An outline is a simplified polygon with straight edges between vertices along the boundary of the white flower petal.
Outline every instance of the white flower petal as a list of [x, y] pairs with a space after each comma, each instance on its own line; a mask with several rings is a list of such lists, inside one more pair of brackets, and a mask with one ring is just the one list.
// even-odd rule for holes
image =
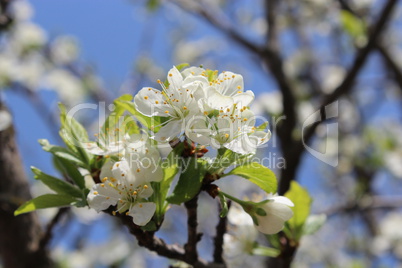
[[249, 90], [243, 93], [237, 94], [233, 96], [234, 102], [235, 103], [239, 104], [241, 106], [249, 106], [254, 99], [254, 93], [251, 91]]
[[106, 177], [109, 178], [113, 177], [112, 169], [115, 163], [114, 161], [110, 160], [103, 165], [101, 170], [100, 177], [101, 180]]
[[142, 188], [142, 189], [138, 195], [138, 196], [142, 198], [146, 198], [150, 197], [153, 193], [154, 192], [150, 184], [146, 184], [147, 186]]
[[183, 80], [183, 78], [182, 74], [178, 71], [176, 67], [174, 66], [173, 68], [169, 70], [167, 79], [168, 79], [169, 84], [169, 88], [172, 88], [177, 89], [181, 88]]
[[232, 96], [238, 92], [243, 92], [244, 88], [243, 77], [239, 74], [237, 74], [227, 71], [220, 74], [217, 79], [220, 83], [217, 87], [218, 91], [223, 94], [227, 96]]
[[104, 184], [95, 184], [92, 188], [90, 192], [87, 197], [87, 199], [89, 206], [99, 212], [106, 209], [110, 206], [112, 205], [116, 205], [120, 197], [121, 197], [117, 191], [106, 183]]
[[138, 203], [133, 206], [129, 211], [129, 216], [133, 217], [133, 221], [136, 225], [143, 226], [147, 224], [151, 219], [155, 213], [156, 207], [155, 203], [147, 202], [145, 203]]
[[164, 111], [175, 112], [169, 105], [165, 104], [165, 100], [163, 94], [158, 90], [148, 87], [141, 89], [134, 98], [134, 103], [137, 110], [142, 114], [146, 116], [161, 116], [165, 117], [169, 115]]
[[288, 198], [283, 196], [274, 196], [269, 199], [273, 200], [275, 202], [288, 206], [293, 207], [294, 205], [292, 201]]
[[164, 142], [169, 141], [178, 136], [184, 129], [182, 126], [183, 122], [180, 121], [182, 120], [172, 120], [160, 129], [155, 135], [155, 139], [158, 141]]
[[284, 221], [282, 219], [278, 218], [274, 215], [268, 214], [268, 215], [263, 217], [259, 216], [257, 216], [257, 217], [259, 224], [256, 228], [259, 231], [265, 234], [275, 234], [279, 232], [283, 229], [284, 225]]
[[209, 107], [219, 110], [223, 107], [229, 107], [233, 106], [234, 102], [233, 98], [222, 94], [216, 89], [213, 87], [208, 87], [206, 90], [207, 99], [207, 103]]

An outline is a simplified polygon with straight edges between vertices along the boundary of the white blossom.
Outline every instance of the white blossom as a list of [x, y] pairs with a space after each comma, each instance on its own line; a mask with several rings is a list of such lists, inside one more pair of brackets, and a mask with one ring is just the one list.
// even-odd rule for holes
[[179, 72], [175, 66], [169, 72], [167, 77], [168, 85], [167, 87], [160, 83], [163, 88], [162, 91], [149, 87], [141, 89], [135, 97], [134, 102], [137, 110], [141, 113], [147, 116], [156, 116], [165, 117], [168, 119], [161, 128], [155, 135], [155, 138], [160, 141], [169, 141], [176, 137], [185, 129], [186, 121], [189, 118], [200, 113], [197, 103], [197, 96], [204, 96], [203, 87], [209, 84], [206, 77], [201, 75], [196, 75], [190, 74], [186, 76]]
[[100, 176], [101, 182], [94, 185], [87, 197], [89, 206], [99, 212], [106, 209], [110, 206], [117, 206], [117, 210], [112, 213], [120, 212], [133, 217], [133, 222], [138, 225], [142, 226], [148, 223], [154, 214], [156, 208], [156, 204], [147, 200], [153, 193], [150, 183], [152, 181], [160, 181], [163, 177], [163, 171], [160, 166], [160, 158], [158, 150], [152, 146], [148, 141], [140, 138], [126, 146], [126, 153], [122, 160], [115, 162], [111, 160], [106, 163], [102, 168]]
[[77, 59], [79, 52], [79, 50], [77, 46], [77, 42], [74, 37], [66, 36], [60, 36], [62, 37], [58, 37], [52, 42], [51, 47], [51, 54], [52, 58], [56, 63], [61, 64], [68, 64], [72, 62]]
[[289, 207], [293, 207], [294, 205], [291, 200], [283, 196], [273, 196], [268, 198], [268, 202], [262, 204], [258, 207], [265, 211], [266, 215], [264, 216], [256, 214], [254, 215], [257, 219], [258, 223], [256, 226], [257, 230], [263, 233], [268, 234], [273, 234], [277, 233], [283, 229], [285, 221], [289, 220], [293, 215], [293, 210]]

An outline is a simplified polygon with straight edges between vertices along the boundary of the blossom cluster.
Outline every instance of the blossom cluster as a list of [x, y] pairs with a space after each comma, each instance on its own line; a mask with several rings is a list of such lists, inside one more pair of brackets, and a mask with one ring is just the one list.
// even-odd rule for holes
[[[147, 118], [157, 118], [161, 125], [145, 125], [144, 134], [136, 134], [130, 135], [118, 128], [112, 130], [106, 129], [98, 135], [98, 142], [86, 142], [83, 147], [92, 154], [102, 155], [106, 160], [101, 169], [99, 180], [92, 188], [87, 198], [88, 205], [99, 212], [113, 207], [109, 212], [113, 214], [119, 213], [131, 216], [135, 225], [144, 226], [151, 220], [158, 208], [153, 197], [162, 193], [153, 191], [151, 182], [156, 183], [164, 180], [164, 172], [158, 145], [176, 140], [190, 141], [203, 148], [210, 146], [215, 149], [224, 148], [241, 157], [254, 154], [258, 146], [268, 142], [271, 132], [255, 126], [256, 121], [254, 113], [248, 108], [254, 99], [253, 91], [244, 91], [243, 76], [228, 71], [220, 73], [198, 67], [190, 67], [183, 70], [173, 67], [168, 73], [166, 82], [158, 81], [162, 88], [162, 91], [151, 87], [143, 87], [135, 96], [133, 102], [136, 111]], [[284, 227], [284, 223], [294, 215], [290, 207], [294, 204], [285, 197], [268, 195], [262, 202], [257, 203], [238, 199], [223, 192], [219, 192], [221, 200], [227, 197], [242, 206], [258, 230], [267, 234], [277, 233]], [[188, 165], [182, 162], [180, 177], [187, 172]], [[201, 171], [196, 171], [188, 176], [196, 176]], [[165, 195], [156, 199], [168, 200]], [[193, 189], [182, 188], [181, 192]], [[222, 176], [222, 169], [218, 175]], [[276, 183], [275, 178], [271, 178]]]
[[211, 146], [216, 149], [224, 147], [240, 154], [255, 153], [257, 147], [267, 142], [270, 137], [270, 132], [259, 130], [255, 127], [255, 114], [248, 108], [255, 97], [251, 90], [244, 91], [243, 76], [227, 71], [219, 74], [215, 71], [208, 70], [198, 67], [187, 68], [180, 72], [175, 66], [168, 73], [166, 84], [158, 81], [162, 88], [162, 91], [149, 87], [142, 88], [134, 98], [134, 103], [137, 110], [145, 116], [159, 116], [165, 119], [161, 128], [156, 132], [154, 137], [157, 141], [164, 142], [173, 140], [181, 134], [200, 145]]
[[[160, 156], [159, 152], [144, 135], [136, 134], [131, 137], [135, 141], [124, 144], [124, 154], [122, 158], [117, 161], [110, 160], [101, 168], [100, 178], [101, 182], [94, 185], [88, 195], [87, 199], [90, 207], [99, 212], [113, 206], [117, 206], [116, 210], [112, 212], [114, 216], [117, 212], [132, 216], [134, 223], [138, 225], [142, 226], [149, 222], [155, 212], [156, 204], [147, 200], [153, 193], [151, 185], [151, 181], [161, 181], [163, 177], [163, 171], [160, 165]], [[150, 159], [154, 161], [143, 162]]]

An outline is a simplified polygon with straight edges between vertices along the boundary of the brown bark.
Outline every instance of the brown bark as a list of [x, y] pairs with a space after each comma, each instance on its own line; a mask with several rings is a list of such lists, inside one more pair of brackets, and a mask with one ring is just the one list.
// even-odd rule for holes
[[[29, 186], [16, 143], [14, 127], [11, 125], [6, 129], [0, 132], [0, 255], [4, 268], [45, 267], [54, 267], [46, 251], [46, 250], [38, 248], [42, 233], [37, 214], [33, 213], [25, 214], [15, 217], [14, 212], [19, 205], [31, 198]], [[0, 112], [7, 109], [0, 101]]]

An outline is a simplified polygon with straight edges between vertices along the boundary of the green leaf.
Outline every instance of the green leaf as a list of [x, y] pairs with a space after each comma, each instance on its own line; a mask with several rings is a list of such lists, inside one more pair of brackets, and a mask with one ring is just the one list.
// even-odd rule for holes
[[190, 157], [192, 158], [182, 158], [181, 169], [181, 174], [178, 182], [174, 190], [172, 195], [167, 198], [167, 202], [174, 204], [180, 204], [184, 202], [188, 201], [198, 194], [201, 188], [203, 179], [206, 172], [205, 163], [203, 160]]
[[180, 143], [171, 151], [166, 159], [162, 161], [161, 166], [164, 173], [164, 177], [161, 182], [152, 182], [152, 188], [154, 189], [154, 193], [151, 197], [151, 201], [156, 203], [155, 219], [157, 224], [159, 225], [162, 223], [164, 215], [168, 206], [166, 199], [170, 186], [173, 180], [177, 173], [180, 169], [179, 161], [178, 160], [183, 151], [184, 147], [183, 143]]
[[242, 177], [257, 185], [263, 190], [268, 193], [276, 193], [277, 189], [277, 182], [275, 174], [268, 168], [259, 164], [260, 163], [253, 162], [251, 163], [247, 163], [243, 165], [239, 166], [223, 176], [233, 175], [237, 175]]
[[74, 163], [82, 167], [85, 167], [85, 163], [83, 163], [81, 159], [80, 159], [71, 151], [65, 148], [58, 146], [52, 145], [45, 139], [38, 140], [38, 141], [42, 147], [43, 150], [51, 153], [59, 158], [61, 158]]
[[182, 63], [175, 66], [179, 71], [180, 71], [185, 68], [191, 66], [187, 63]]
[[137, 118], [143, 127], [149, 129], [153, 131], [156, 131], [160, 129], [162, 121], [160, 117], [148, 117], [144, 115], [137, 111], [133, 102], [131, 101], [116, 100], [115, 103], [118, 106], [125, 109], [126, 110], [130, 113], [136, 118]]
[[342, 26], [347, 33], [354, 38], [362, 37], [366, 37], [365, 36], [366, 27], [364, 21], [354, 15], [348, 11], [344, 10], [342, 10], [340, 14], [341, 18], [340, 18]]
[[45, 195], [39, 196], [29, 201], [28, 201], [19, 207], [14, 213], [15, 216], [25, 213], [27, 213], [35, 210], [40, 209], [55, 207], [68, 206], [72, 203], [76, 201], [77, 200], [73, 197], [65, 195], [57, 194], [47, 194]]
[[303, 235], [311, 235], [318, 231], [324, 224], [325, 223], [327, 218], [325, 214], [318, 214], [316, 215], [310, 215], [305, 222], [303, 228]]
[[83, 148], [82, 143], [88, 142], [89, 140], [87, 132], [83, 126], [77, 121], [73, 118], [67, 115], [65, 107], [60, 102], [59, 104], [60, 114], [61, 128], [59, 133], [61, 137], [65, 143], [72, 151], [76, 153], [79, 158], [88, 166], [92, 158], [94, 156], [90, 154]]
[[261, 245], [257, 245], [252, 249], [251, 254], [254, 255], [270, 257], [276, 257], [280, 254], [280, 250], [274, 248], [266, 247]]
[[160, 0], [148, 0], [147, 3], [146, 7], [147, 5], [147, 7], [150, 11], [154, 11], [158, 8], [160, 4]]
[[74, 197], [81, 198], [83, 197], [81, 190], [71, 184], [56, 178], [44, 173], [40, 170], [34, 167], [31, 167], [31, 169], [35, 175], [35, 179], [41, 180], [44, 184], [45, 184], [51, 189], [60, 194]]
[[302, 187], [296, 182], [292, 180], [291, 185], [289, 190], [284, 196], [290, 199], [294, 204], [292, 208], [294, 214], [292, 218], [286, 223], [293, 235], [293, 237], [296, 241], [300, 240], [303, 230], [303, 226], [306, 220], [310, 213], [310, 208], [312, 200], [309, 194], [306, 189]]
[[54, 158], [55, 165], [56, 165], [61, 173], [67, 176], [81, 189], [85, 189], [85, 182], [84, 177], [79, 171], [77, 167], [72, 163], [66, 159], [62, 158], [59, 157], [55, 155]]
[[180, 165], [179, 160], [182, 153], [184, 149], [184, 145], [183, 143], [179, 143], [169, 154], [167, 158], [163, 161], [161, 165], [163, 169], [164, 173], [164, 177], [161, 183], [161, 192], [164, 193], [165, 197], [174, 178], [180, 169]]
[[236, 164], [240, 164], [242, 161], [246, 161], [249, 157], [249, 155], [242, 155], [225, 148], [222, 148], [218, 149], [218, 154], [214, 161], [210, 164], [208, 168], [208, 172], [211, 174], [219, 174], [231, 166]]

